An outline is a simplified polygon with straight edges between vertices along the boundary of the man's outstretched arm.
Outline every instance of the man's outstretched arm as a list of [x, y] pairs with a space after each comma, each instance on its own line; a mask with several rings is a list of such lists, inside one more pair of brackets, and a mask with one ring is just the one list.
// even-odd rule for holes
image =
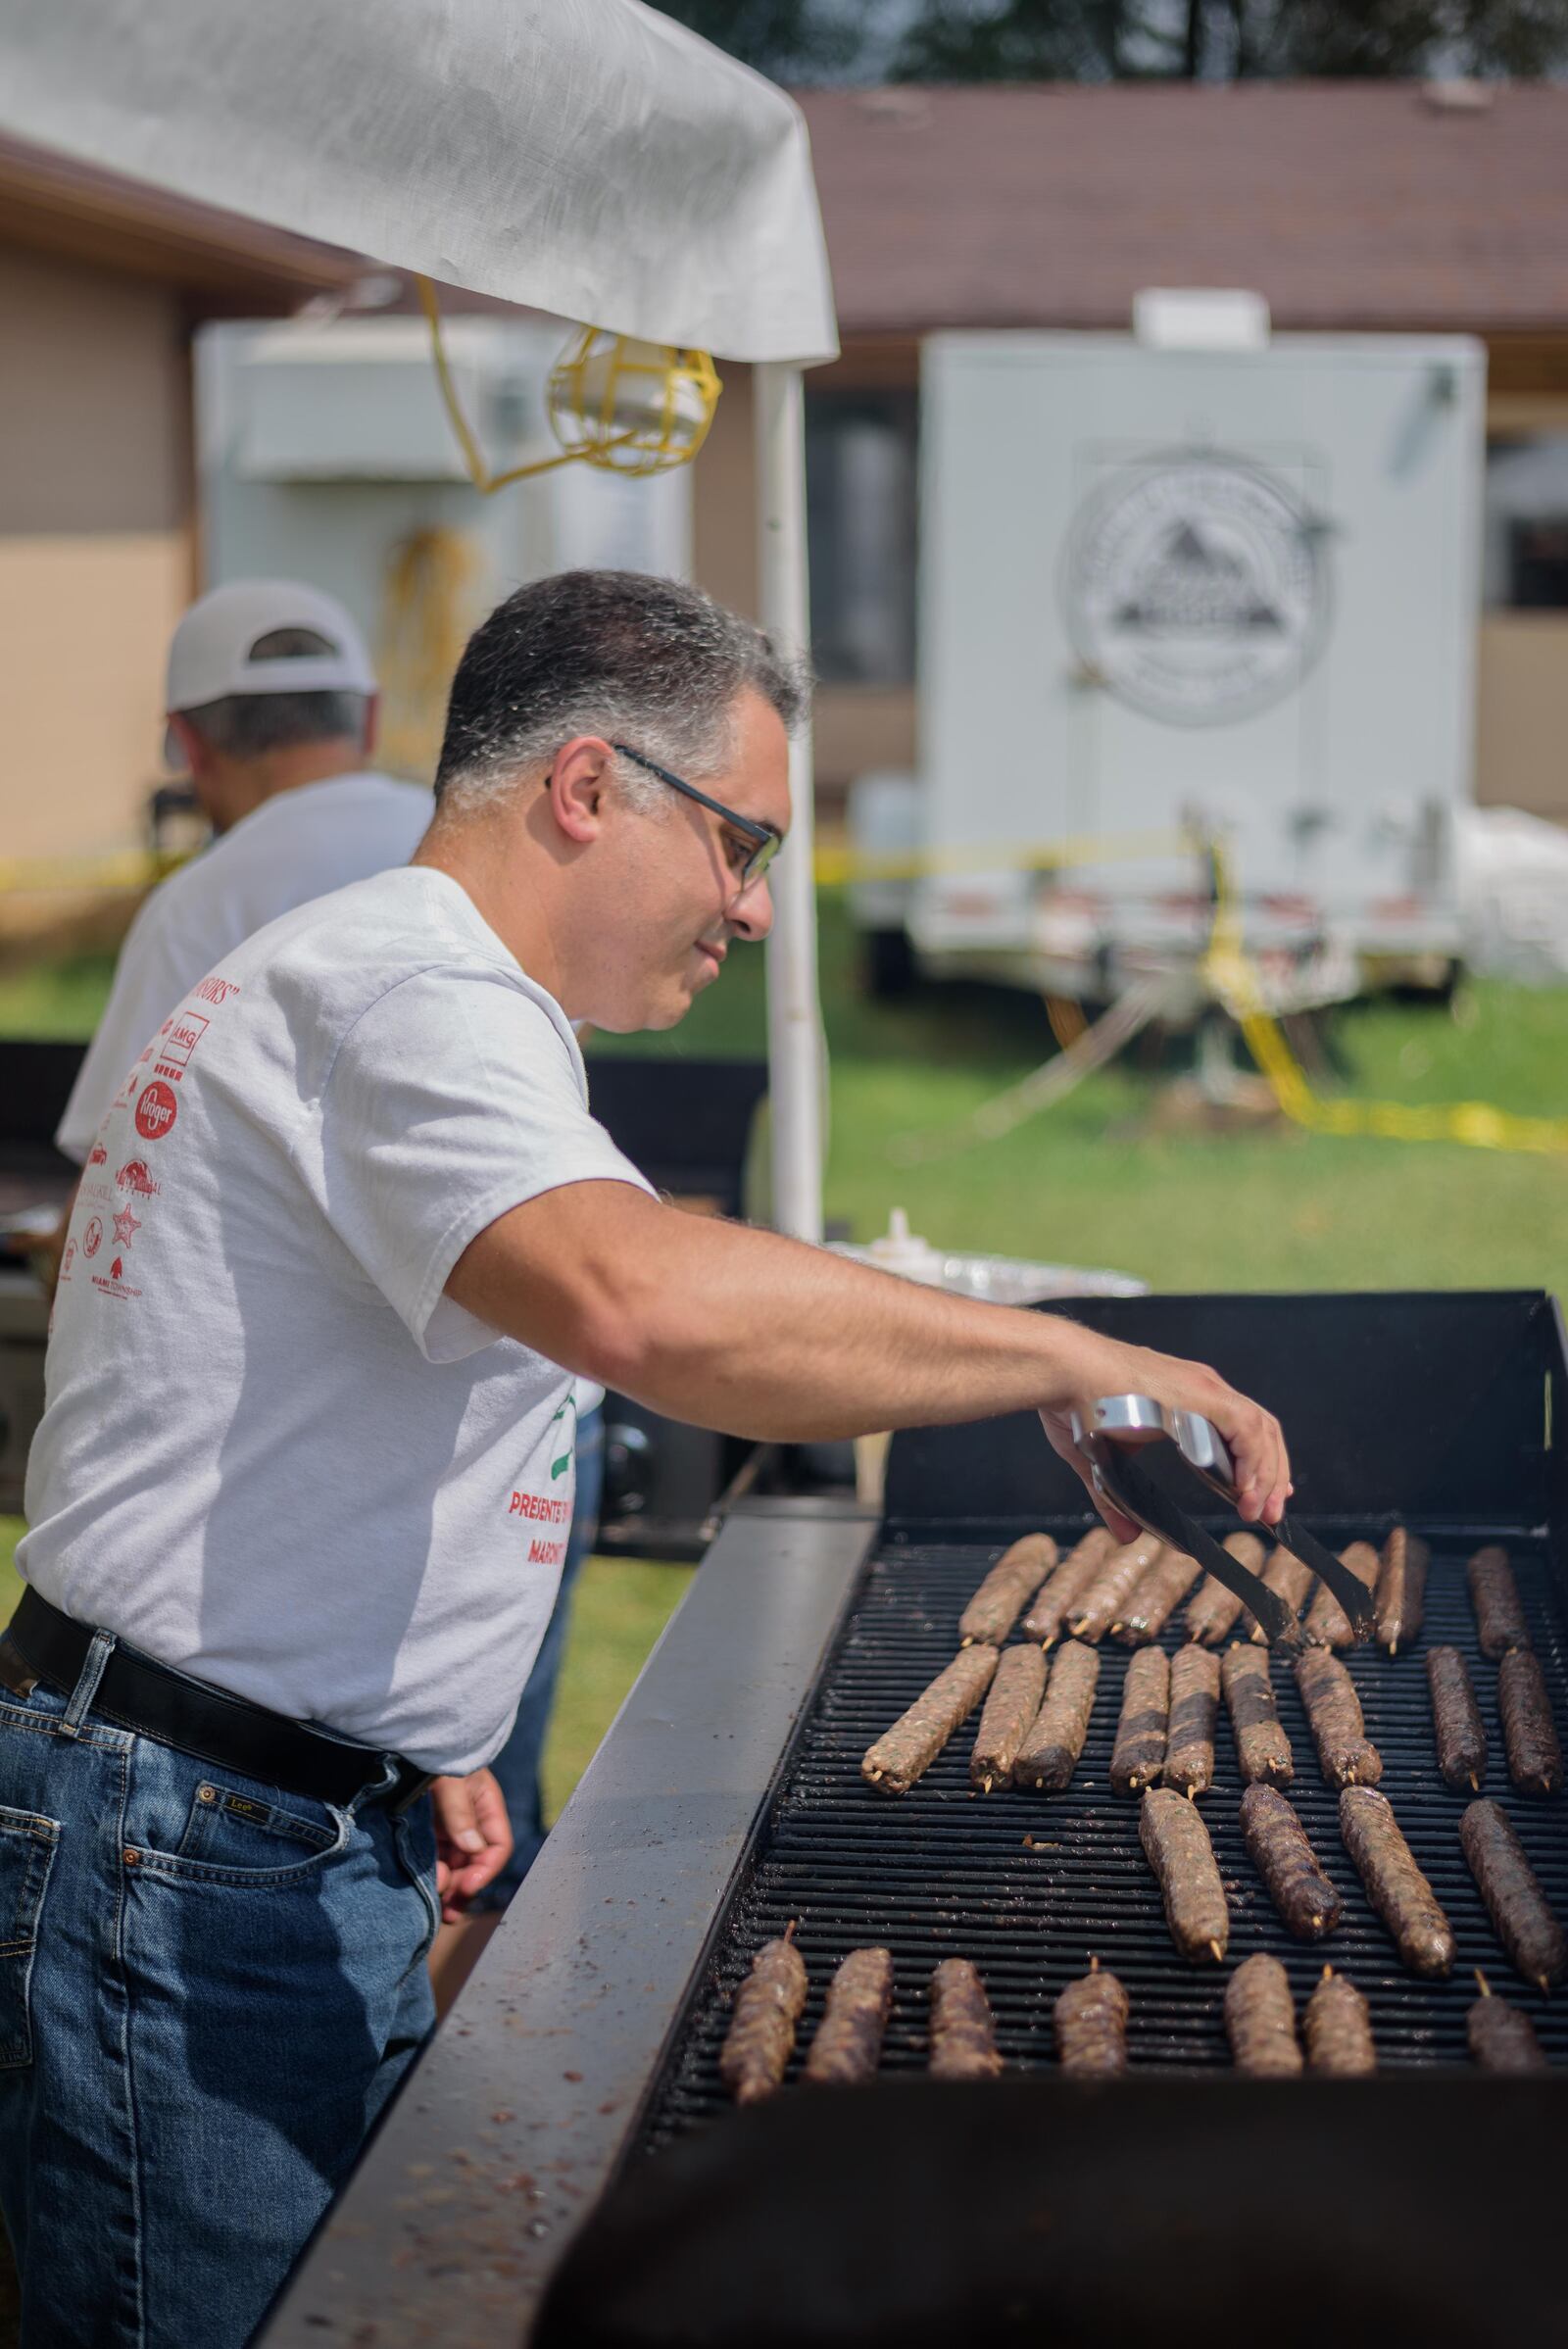
[[470, 1244], [452, 1272], [446, 1293], [472, 1314], [550, 1357], [666, 1415], [759, 1441], [830, 1440], [905, 1426], [950, 1423], [1037, 1407], [1056, 1447], [1082, 1469], [1067, 1438], [1066, 1413], [1103, 1394], [1136, 1391], [1210, 1417], [1232, 1450], [1244, 1515], [1272, 1524], [1284, 1509], [1291, 1473], [1279, 1423], [1207, 1368], [1111, 1340], [1055, 1316], [951, 1297], [767, 1232], [688, 1215], [619, 1182], [582, 1182], [549, 1192], [504, 1214]]

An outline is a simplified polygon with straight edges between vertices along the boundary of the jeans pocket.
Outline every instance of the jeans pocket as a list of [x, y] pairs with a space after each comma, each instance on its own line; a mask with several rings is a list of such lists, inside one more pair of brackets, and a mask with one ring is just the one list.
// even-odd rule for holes
[[334, 1828], [212, 1780], [203, 1780], [195, 1788], [185, 1829], [175, 1856], [234, 1869], [286, 1865], [290, 1858], [318, 1855], [339, 1840]]
[[30, 1984], [40, 1916], [61, 1831], [59, 1823], [39, 1815], [0, 1806], [0, 2068], [24, 2067], [31, 2062]]

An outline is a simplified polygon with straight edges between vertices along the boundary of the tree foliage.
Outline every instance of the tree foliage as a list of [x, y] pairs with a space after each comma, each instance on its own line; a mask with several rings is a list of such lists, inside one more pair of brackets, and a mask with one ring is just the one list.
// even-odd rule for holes
[[665, 12], [772, 78], [800, 83], [879, 78], [938, 81], [1064, 79], [1081, 81], [1178, 76], [1222, 80], [1251, 75], [1350, 77], [1401, 75], [1540, 76], [1568, 67], [1568, 0], [666, 0]]

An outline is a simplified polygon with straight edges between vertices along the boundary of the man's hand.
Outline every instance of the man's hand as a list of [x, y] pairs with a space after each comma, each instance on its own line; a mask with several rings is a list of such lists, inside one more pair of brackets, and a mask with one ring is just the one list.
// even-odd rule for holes
[[512, 1854], [514, 1839], [501, 1789], [491, 1771], [481, 1769], [463, 1777], [436, 1777], [430, 1787], [437, 1838], [437, 1887], [445, 1923], [459, 1922], [472, 1897], [492, 1882]]
[[1284, 1513], [1293, 1487], [1283, 1432], [1274, 1416], [1237, 1392], [1208, 1367], [1108, 1340], [1099, 1340], [1087, 1365], [1093, 1381], [1068, 1408], [1043, 1408], [1040, 1416], [1053, 1446], [1082, 1478], [1102, 1516], [1121, 1542], [1134, 1539], [1139, 1530], [1095, 1490], [1091, 1466], [1072, 1441], [1069, 1412], [1074, 1406], [1086, 1420], [1100, 1396], [1128, 1393], [1147, 1395], [1164, 1405], [1200, 1414], [1212, 1423], [1230, 1449], [1242, 1518], [1272, 1527]]

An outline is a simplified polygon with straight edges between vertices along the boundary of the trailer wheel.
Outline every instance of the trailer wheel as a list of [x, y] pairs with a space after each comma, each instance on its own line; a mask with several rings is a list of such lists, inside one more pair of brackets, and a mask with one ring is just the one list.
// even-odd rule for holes
[[907, 996], [914, 988], [917, 972], [913, 950], [907, 933], [902, 928], [880, 929], [868, 933], [865, 940], [864, 966], [866, 991], [875, 1001], [890, 1001]]

